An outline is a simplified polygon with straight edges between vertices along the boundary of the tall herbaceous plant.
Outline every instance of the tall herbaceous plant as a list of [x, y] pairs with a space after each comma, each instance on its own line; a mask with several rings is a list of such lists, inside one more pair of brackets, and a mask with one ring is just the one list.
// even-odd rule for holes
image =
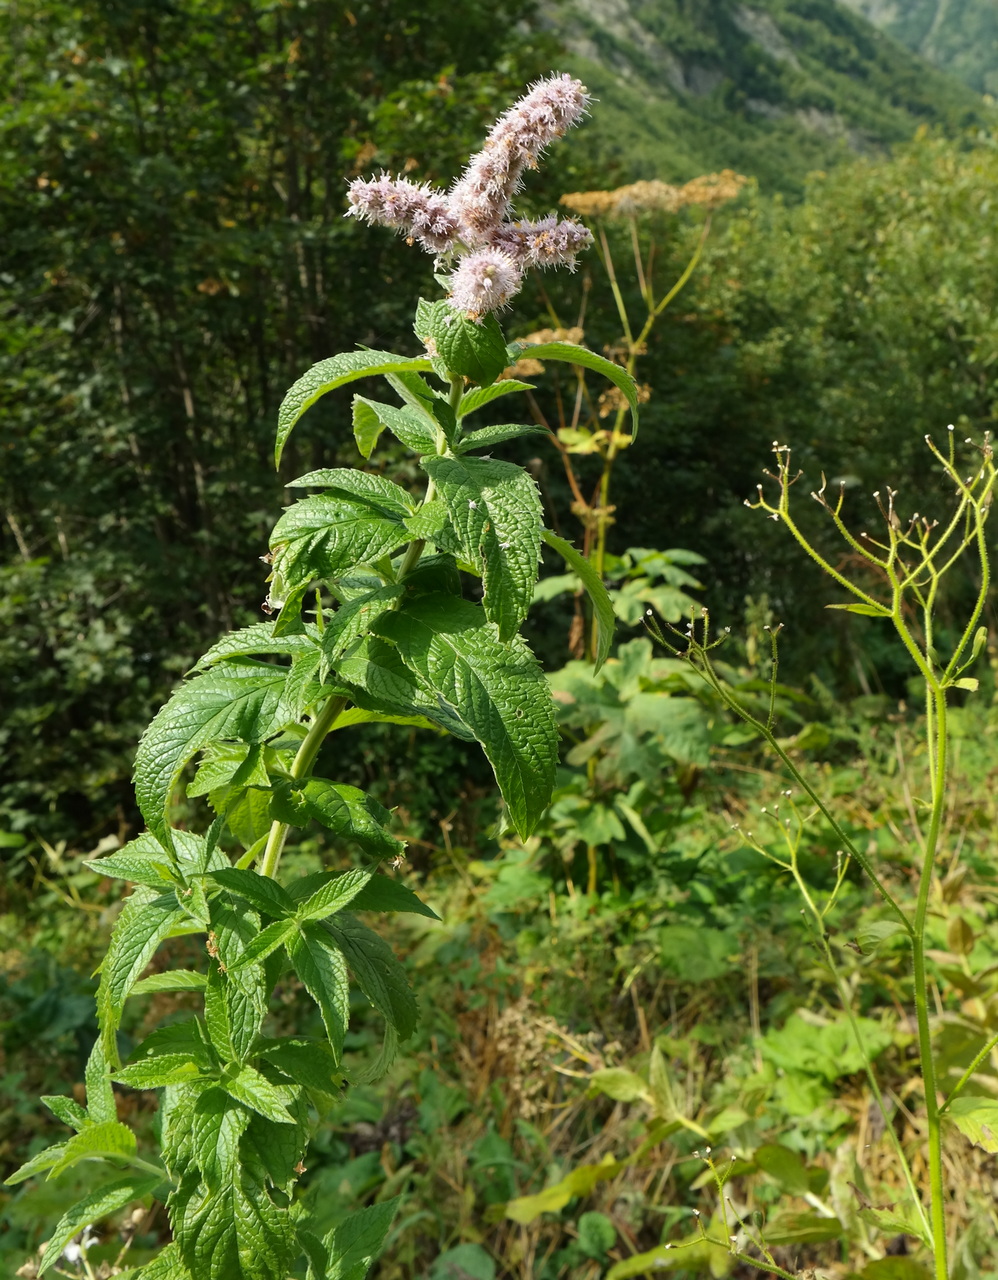
[[[226, 635], [207, 652], [144, 733], [135, 761], [135, 792], [149, 830], [93, 867], [132, 884], [101, 968], [98, 995], [99, 1038], [86, 1069], [86, 1104], [54, 1096], [44, 1102], [72, 1133], [26, 1163], [10, 1181], [58, 1174], [88, 1160], [90, 1192], [63, 1215], [41, 1256], [37, 1274], [87, 1264], [91, 1226], [137, 1202], [164, 1202], [173, 1238], [156, 1259], [128, 1273], [143, 1280], [281, 1280], [307, 1263], [309, 1280], [360, 1280], [385, 1242], [395, 1207], [391, 1201], [358, 1212], [320, 1240], [294, 1192], [306, 1165], [310, 1126], [345, 1084], [342, 1059], [352, 980], [385, 1021], [384, 1049], [368, 1075], [384, 1070], [417, 1022], [417, 1004], [401, 964], [364, 916], [381, 912], [434, 913], [388, 869], [404, 852], [387, 811], [365, 792], [314, 772], [327, 735], [371, 721], [431, 727], [480, 743], [493, 768], [512, 825], [526, 837], [550, 800], [559, 743], [544, 673], [519, 633], [533, 594], [542, 542], [559, 552], [592, 592], [600, 629], [597, 662], [606, 659], [613, 614], [600, 581], [572, 546], [545, 529], [536, 484], [522, 468], [481, 453], [537, 427], [474, 425], [474, 411], [526, 385], [501, 376], [521, 352], [506, 343], [496, 317], [532, 267], [570, 266], [592, 236], [573, 220], [516, 221], [509, 206], [527, 168], [586, 111], [582, 84], [564, 74], [541, 81], [501, 117], [457, 183], [446, 194], [390, 176], [351, 184], [350, 214], [398, 230], [435, 257], [446, 297], [417, 304], [414, 328], [423, 350], [414, 357], [362, 348], [321, 361], [291, 388], [279, 412], [276, 461], [297, 421], [322, 395], [357, 379], [383, 375], [394, 398], [353, 397], [353, 432], [365, 461], [386, 429], [416, 455], [427, 482], [422, 496], [361, 468], [320, 470], [288, 482], [307, 493], [280, 516], [270, 538], [269, 620]], [[281, 858], [289, 829], [314, 822], [362, 853], [361, 864], [281, 882]], [[200, 1012], [157, 1028], [122, 1062], [118, 1034], [126, 1001], [164, 992], [194, 993]], [[293, 974], [319, 1008], [323, 1037], [268, 1035], [268, 1011], [281, 983]], [[134, 1132], [117, 1119], [114, 1084], [159, 1091], [160, 1150], [139, 1150]], [[577, 346], [553, 342], [530, 353], [600, 371], [636, 406], [634, 381], [623, 369]], [[187, 797], [207, 796], [215, 817], [202, 833], [170, 825], [173, 794], [194, 759], [200, 760]], [[200, 964], [146, 973], [160, 947], [183, 935], [196, 940]]]

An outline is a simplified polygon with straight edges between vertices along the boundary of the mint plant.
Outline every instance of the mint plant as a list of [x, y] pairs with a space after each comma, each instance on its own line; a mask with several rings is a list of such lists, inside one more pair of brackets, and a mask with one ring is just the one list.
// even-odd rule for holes
[[[472, 414], [523, 384], [500, 377], [522, 350], [506, 343], [494, 312], [514, 293], [528, 265], [569, 265], [590, 234], [573, 221], [515, 222], [508, 218], [509, 201], [525, 168], [586, 109], [584, 86], [564, 75], [541, 82], [501, 118], [459, 182], [445, 195], [387, 176], [351, 185], [351, 213], [401, 230], [439, 257], [448, 298], [418, 304], [414, 329], [425, 350], [414, 357], [362, 348], [318, 363], [288, 391], [278, 417], [276, 462], [299, 419], [320, 397], [350, 382], [381, 375], [401, 403], [353, 397], [353, 432], [364, 460], [386, 430], [416, 455], [427, 482], [421, 497], [373, 472], [343, 468], [314, 471], [288, 484], [309, 492], [281, 515], [270, 538], [269, 620], [230, 633], [213, 645], [145, 731], [135, 760], [135, 793], [148, 829], [125, 847], [88, 865], [131, 884], [99, 973], [97, 1041], [86, 1069], [86, 1107], [65, 1096], [43, 1100], [73, 1135], [31, 1158], [10, 1181], [57, 1175], [87, 1160], [99, 1166], [99, 1184], [64, 1214], [47, 1244], [37, 1275], [78, 1263], [90, 1275], [86, 1254], [92, 1225], [148, 1197], [165, 1202], [173, 1238], [156, 1259], [127, 1273], [143, 1280], [281, 1280], [306, 1262], [309, 1280], [361, 1280], [386, 1239], [395, 1203], [364, 1208], [320, 1240], [295, 1196], [316, 1112], [325, 1112], [347, 1080], [343, 1057], [352, 979], [385, 1021], [384, 1046], [369, 1075], [383, 1071], [417, 1024], [417, 1003], [400, 962], [362, 915], [398, 911], [434, 914], [409, 888], [378, 868], [405, 852], [387, 811], [367, 793], [315, 772], [328, 734], [371, 721], [432, 727], [481, 744], [493, 768], [512, 825], [524, 837], [533, 830], [551, 798], [558, 743], [551, 698], [542, 670], [518, 632], [533, 595], [542, 543], [560, 553], [594, 596], [600, 664], [608, 653], [614, 616], [602, 582], [572, 545], [544, 529], [540, 496], [527, 471], [479, 452], [538, 428], [515, 425], [472, 426]], [[360, 864], [282, 881], [281, 858], [289, 833], [315, 822], [361, 855]], [[122, 1061], [119, 1033], [128, 1000], [165, 992], [194, 993], [201, 1012], [157, 1027]], [[281, 982], [298, 981], [318, 1008], [324, 1035], [272, 1035], [267, 1013]], [[117, 1118], [114, 1085], [160, 1091], [159, 1152], [139, 1151], [135, 1133]], [[636, 411], [635, 382], [625, 370], [575, 345], [552, 343], [532, 354], [585, 366], [607, 376]], [[171, 822], [174, 796], [196, 759], [187, 799], [206, 796], [215, 817], [201, 833]], [[200, 939], [201, 965], [148, 969], [161, 948], [180, 936]], [[468, 577], [481, 581], [481, 604], [464, 597]]]

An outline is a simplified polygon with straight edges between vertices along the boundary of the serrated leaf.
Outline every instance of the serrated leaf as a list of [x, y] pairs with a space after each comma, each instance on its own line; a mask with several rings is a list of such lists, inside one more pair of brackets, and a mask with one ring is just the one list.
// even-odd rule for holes
[[134, 985], [131, 992], [132, 996], [152, 994], [163, 992], [190, 991], [203, 991], [206, 983], [206, 975], [192, 970], [168, 970], [141, 980]]
[[52, 1145], [36, 1154], [23, 1164], [5, 1180], [4, 1185], [9, 1186], [14, 1186], [41, 1172], [45, 1172], [57, 1165], [61, 1160], [67, 1145], [66, 1141]]
[[251, 743], [263, 741], [277, 730], [276, 714], [287, 670], [272, 665], [232, 663], [221, 665], [181, 686], [155, 717], [140, 740], [135, 761], [136, 799], [150, 829], [167, 847], [174, 848], [174, 838], [167, 821], [170, 798], [185, 764], [207, 743], [214, 740], [235, 739]]
[[250, 1121], [250, 1115], [243, 1104], [226, 1093], [224, 1085], [214, 1085], [203, 1091], [194, 1104], [191, 1117], [191, 1138], [193, 1158], [210, 1193], [216, 1193], [238, 1175], [239, 1157], [239, 1141]]
[[365, 1280], [371, 1266], [382, 1253], [387, 1235], [400, 1203], [400, 1196], [392, 1199], [354, 1211], [328, 1233], [323, 1242], [328, 1267], [324, 1275], [316, 1276], [314, 1280]]
[[288, 1112], [285, 1093], [273, 1085], [255, 1068], [244, 1064], [235, 1074], [223, 1076], [222, 1086], [230, 1096], [247, 1107], [275, 1123], [294, 1123], [294, 1117]]
[[190, 1274], [183, 1264], [177, 1246], [173, 1242], [161, 1250], [155, 1259], [134, 1271], [127, 1271], [122, 1274], [122, 1280], [191, 1280]]
[[136, 1154], [136, 1139], [134, 1133], [126, 1126], [117, 1121], [105, 1121], [100, 1123], [88, 1125], [65, 1143], [61, 1157], [48, 1173], [50, 1179], [83, 1160], [99, 1158], [128, 1158]]
[[102, 965], [97, 997], [97, 1006], [103, 1050], [109, 1063], [117, 1064], [116, 1030], [120, 1024], [124, 1004], [132, 988], [161, 942], [184, 917], [172, 894], [154, 898], [152, 890], [139, 889], [126, 900], [113, 930], [108, 950]]
[[430, 730], [439, 734], [441, 730], [439, 725], [433, 723], [424, 716], [408, 716], [385, 713], [374, 712], [355, 707], [344, 711], [337, 719], [333, 727], [333, 731], [369, 723], [381, 723], [392, 724], [404, 727]]
[[462, 397], [458, 412], [459, 418], [463, 418], [499, 397], [516, 392], [535, 390], [535, 385], [509, 378], [487, 386], [473, 389]]
[[444, 301], [429, 303], [421, 299], [418, 304], [414, 329], [426, 346], [438, 375], [444, 377], [455, 375], [466, 378], [483, 386], [493, 383], [509, 362], [504, 337], [495, 316], [490, 313], [478, 321], [472, 321]]
[[64, 1248], [76, 1235], [86, 1227], [125, 1208], [153, 1191], [162, 1179], [148, 1175], [143, 1177], [129, 1177], [116, 1180], [99, 1188], [72, 1206], [59, 1221], [49, 1239], [37, 1274], [41, 1276], [59, 1263]]
[[349, 906], [371, 879], [372, 872], [354, 869], [338, 875], [327, 881], [296, 909], [298, 921], [322, 920]]
[[83, 1107], [73, 1099], [65, 1096], [49, 1096], [41, 1096], [40, 1101], [62, 1122], [77, 1131], [81, 1130], [88, 1122], [88, 1116]]
[[369, 459], [385, 426], [378, 415], [368, 403], [358, 396], [354, 396], [352, 406], [352, 421], [354, 438], [359, 451], [364, 459]]
[[300, 1090], [296, 1090], [294, 1099], [288, 1104], [294, 1124], [272, 1122], [257, 1114], [252, 1115], [240, 1145], [240, 1155], [245, 1169], [255, 1181], [275, 1187], [285, 1194], [290, 1194], [299, 1175], [296, 1169], [305, 1153], [309, 1135], [309, 1114], [307, 1104]]
[[280, 917], [294, 912], [295, 904], [284, 888], [272, 878], [247, 869], [238, 869], [229, 867], [212, 872], [210, 879], [250, 903], [258, 909], [271, 917]]
[[[187, 788], [187, 798], [195, 798], [225, 786], [238, 787], [252, 786], [268, 787], [269, 781], [263, 755], [263, 746], [259, 743], [222, 742], [211, 744], [198, 768], [194, 778]], [[311, 646], [317, 655], [318, 650]]]
[[161, 859], [157, 860], [140, 853], [130, 853], [121, 851], [96, 859], [84, 861], [84, 865], [99, 875], [119, 879], [153, 888], [162, 892], [172, 887], [174, 882], [171, 873], [171, 863], [167, 853], [161, 849]]
[[187, 1082], [198, 1077], [201, 1073], [196, 1063], [179, 1054], [164, 1054], [153, 1057], [147, 1062], [141, 1062], [120, 1068], [115, 1075], [116, 1081], [133, 1089], [154, 1089]]
[[432, 368], [431, 360], [424, 358], [408, 358], [385, 352], [369, 350], [341, 354], [322, 361], [312, 367], [286, 394], [279, 410], [275, 452], [275, 465], [279, 465], [282, 453], [290, 433], [305, 411], [322, 396], [340, 386], [360, 378], [403, 371], [416, 372]]
[[355, 843], [366, 852], [377, 858], [392, 858], [404, 853], [405, 843], [389, 833], [385, 828], [391, 817], [390, 813], [367, 793], [358, 788], [314, 778], [309, 780], [298, 794], [303, 797], [307, 813], [341, 839]]
[[286, 510], [273, 529], [270, 543], [274, 557], [274, 571], [291, 589], [319, 579], [338, 579], [358, 567], [373, 565], [408, 541], [409, 535], [399, 516], [380, 513], [363, 503], [323, 494], [304, 498]]
[[252, 848], [258, 841], [267, 839], [272, 823], [270, 812], [270, 791], [254, 787], [243, 788], [224, 787], [210, 793], [209, 799], [216, 812], [224, 817], [229, 830], [244, 849]]
[[285, 1280], [297, 1247], [290, 1212], [274, 1203], [266, 1189], [245, 1176], [240, 1176], [227, 1183], [214, 1195], [176, 1194], [170, 1197], [171, 1223], [184, 1261], [194, 1280]]
[[418, 1023], [418, 1008], [404, 969], [387, 942], [350, 914], [341, 914], [324, 921], [320, 927], [327, 936], [327, 945], [334, 945], [342, 954], [353, 973], [358, 985], [372, 1004], [396, 1031], [402, 1040], [408, 1039]]
[[395, 647], [376, 635], [357, 640], [338, 663], [337, 676], [352, 687], [354, 699], [362, 709], [390, 714], [425, 715], [429, 720], [464, 740], [474, 740], [474, 736], [449, 705], [443, 704], [420, 684], [401, 658]]
[[998, 1100], [976, 1096], [955, 1098], [948, 1106], [945, 1114], [952, 1123], [973, 1143], [992, 1153], [998, 1152]]
[[429, 906], [422, 902], [414, 892], [401, 882], [376, 873], [357, 894], [350, 905], [350, 911], [395, 912], [407, 912], [421, 915], [436, 920], [441, 919]]
[[542, 670], [519, 636], [504, 644], [479, 607], [453, 597], [436, 595], [412, 600], [404, 609], [379, 619], [378, 630], [392, 641], [409, 667], [483, 746], [518, 833], [525, 838], [534, 829], [550, 801], [559, 750], [552, 699]]
[[466, 454], [473, 450], [493, 446], [512, 439], [541, 435], [551, 437], [547, 428], [534, 424], [504, 424], [485, 427], [466, 434], [456, 443], [455, 450], [456, 454]]
[[330, 949], [316, 933], [317, 926], [307, 926], [295, 932], [288, 942], [289, 954], [296, 973], [319, 1009], [336, 1064], [341, 1062], [344, 1037], [349, 1018], [349, 984], [345, 959], [341, 954]]
[[293, 659], [285, 683], [276, 717], [281, 724], [297, 724], [302, 720], [307, 711], [323, 697], [323, 690], [318, 678], [318, 672], [324, 656], [318, 647], [311, 652], [298, 655]]
[[230, 1061], [237, 1056], [233, 1047], [223, 974], [217, 961], [213, 961], [209, 969], [204, 999], [204, 1023], [212, 1047], [219, 1059], [224, 1062]]
[[211, 903], [211, 920], [220, 962], [225, 966], [224, 990], [232, 1047], [237, 1058], [242, 1060], [249, 1052], [268, 1010], [268, 993], [266, 975], [260, 962], [244, 962], [244, 957], [260, 935], [260, 919], [255, 911], [241, 902], [227, 902], [220, 898]]
[[316, 638], [315, 627], [308, 627], [304, 633], [279, 636], [274, 635], [275, 622], [267, 621], [254, 624], [227, 634], [214, 644], [198, 661], [192, 670], [202, 670], [223, 661], [242, 656], [291, 655], [307, 651], [315, 646]]
[[[427, 408], [412, 408], [403, 408], [365, 399], [361, 397], [354, 397], [354, 432], [360, 451], [366, 459], [371, 453], [365, 451], [365, 445], [372, 440], [374, 427], [368, 414], [372, 415], [379, 425], [379, 430], [388, 429], [399, 441], [419, 455], [436, 452], [438, 440], [438, 428]], [[357, 431], [358, 414], [362, 407], [365, 412], [360, 436]]]
[[408, 516], [416, 509], [417, 500], [403, 487], [379, 475], [348, 468], [317, 470], [288, 483], [287, 488], [322, 488], [333, 492], [330, 496], [339, 496], [351, 501], [360, 501], [390, 515]]
[[558, 342], [539, 344], [520, 342], [511, 344], [507, 351], [510, 365], [524, 357], [540, 361], [553, 360], [565, 362], [600, 373], [615, 385], [624, 396], [630, 408], [632, 425], [632, 439], [636, 439], [638, 432], [637, 384], [632, 376], [621, 366], [613, 363], [585, 348], [573, 344]]
[[257, 1051], [272, 1065], [305, 1088], [328, 1095], [335, 1095], [339, 1088], [338, 1062], [326, 1043], [298, 1037], [290, 1037], [257, 1045]]
[[539, 559], [543, 518], [540, 496], [535, 482], [523, 468], [502, 461], [469, 457], [457, 458], [435, 457], [423, 459], [422, 464], [447, 506], [452, 525], [460, 540], [464, 558], [482, 569], [484, 592], [483, 604], [487, 617], [499, 626], [500, 639], [508, 640], [517, 632], [531, 604]]
[[542, 537], [545, 543], [560, 554], [581, 581], [591, 600], [597, 625], [597, 647], [594, 671], [598, 672], [609, 655], [615, 626], [615, 615], [613, 606], [604, 584], [591, 563], [569, 542], [548, 530], [543, 530]]
[[389, 584], [345, 602], [341, 604], [327, 621], [321, 640], [322, 650], [327, 662], [334, 667], [342, 655], [355, 640], [368, 631], [374, 620], [393, 606], [403, 593], [401, 585]]
[[411, 538], [429, 541], [441, 532], [447, 524], [448, 512], [446, 503], [441, 499], [433, 499], [420, 507], [418, 511], [404, 521]]

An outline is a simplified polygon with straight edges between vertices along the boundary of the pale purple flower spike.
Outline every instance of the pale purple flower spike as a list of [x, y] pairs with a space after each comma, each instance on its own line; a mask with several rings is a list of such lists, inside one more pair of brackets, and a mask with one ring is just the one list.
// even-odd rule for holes
[[402, 178], [357, 179], [349, 185], [350, 214], [374, 224], [395, 227], [436, 255], [457, 254], [459, 259], [450, 281], [452, 306], [476, 319], [505, 305], [521, 286], [524, 272], [530, 267], [574, 267], [576, 255], [593, 241], [590, 231], [578, 222], [550, 217], [534, 222], [508, 220], [510, 200], [519, 188], [525, 169], [535, 168], [543, 149], [582, 117], [590, 99], [583, 84], [565, 73], [538, 82], [497, 121], [480, 152], [472, 157], [463, 174], [446, 195]]

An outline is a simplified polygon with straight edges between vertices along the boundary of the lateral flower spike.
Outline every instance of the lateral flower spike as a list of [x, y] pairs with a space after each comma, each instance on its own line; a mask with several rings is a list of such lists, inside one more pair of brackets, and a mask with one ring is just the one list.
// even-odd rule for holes
[[506, 306], [520, 289], [527, 268], [565, 267], [574, 271], [577, 254], [592, 243], [592, 233], [578, 221], [551, 216], [535, 221], [517, 220], [510, 207], [526, 170], [535, 169], [545, 148], [585, 115], [590, 97], [583, 83], [565, 73], [540, 80], [496, 121], [480, 152], [471, 157], [463, 173], [447, 193], [387, 173], [373, 179], [356, 179], [349, 185], [347, 216], [400, 231], [426, 251], [454, 265], [450, 281], [450, 306], [475, 320]]

